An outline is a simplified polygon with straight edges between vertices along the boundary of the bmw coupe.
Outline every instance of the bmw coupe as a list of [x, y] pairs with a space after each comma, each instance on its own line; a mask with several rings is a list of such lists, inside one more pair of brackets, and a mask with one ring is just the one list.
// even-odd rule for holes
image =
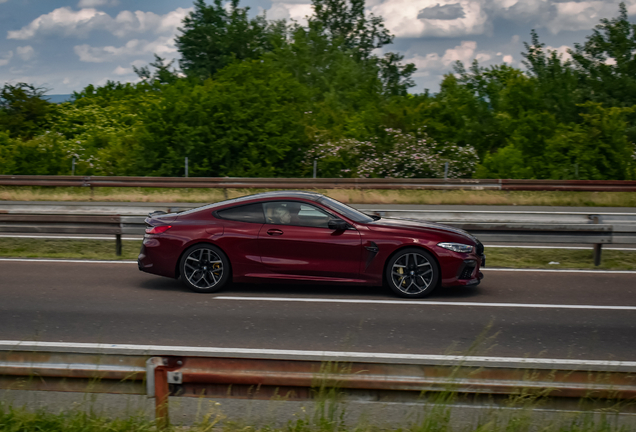
[[334, 284], [387, 285], [396, 295], [413, 298], [424, 297], [440, 286], [476, 286], [484, 276], [479, 270], [485, 261], [483, 245], [474, 237], [465, 231], [440, 224], [415, 220], [383, 218], [366, 214], [331, 198], [317, 193], [300, 191], [278, 191], [262, 193], [224, 201], [177, 213], [152, 212], [146, 220], [147, 228], [138, 260], [138, 269], [149, 273], [179, 279], [192, 291], [204, 293], [217, 291], [231, 282], [289, 281]]

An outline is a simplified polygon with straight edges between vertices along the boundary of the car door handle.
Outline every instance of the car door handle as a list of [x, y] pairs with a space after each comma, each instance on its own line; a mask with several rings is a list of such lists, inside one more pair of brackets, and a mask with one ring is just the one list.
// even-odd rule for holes
[[268, 235], [273, 236], [278, 236], [283, 234], [283, 231], [279, 229], [269, 229], [267, 232]]

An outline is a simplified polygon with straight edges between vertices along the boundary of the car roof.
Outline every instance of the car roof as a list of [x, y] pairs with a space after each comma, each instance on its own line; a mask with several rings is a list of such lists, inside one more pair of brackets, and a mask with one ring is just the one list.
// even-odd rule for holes
[[200, 207], [182, 212], [179, 213], [183, 215], [232, 204], [238, 204], [242, 202], [262, 199], [275, 198], [293, 199], [298, 198], [316, 201], [325, 196], [315, 192], [295, 190], [287, 191], [283, 190], [281, 191], [264, 192], [240, 197], [210, 204]]

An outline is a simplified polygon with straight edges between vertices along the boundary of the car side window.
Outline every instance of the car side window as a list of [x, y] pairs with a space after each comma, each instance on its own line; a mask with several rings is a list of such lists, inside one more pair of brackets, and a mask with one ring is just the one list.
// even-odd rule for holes
[[252, 223], [258, 223], [262, 224], [265, 223], [265, 217], [263, 211], [262, 204], [258, 203], [259, 204], [252, 204], [234, 207], [218, 211], [216, 213], [219, 218], [236, 221]]
[[328, 228], [328, 224], [329, 220], [334, 219], [332, 215], [315, 206], [308, 204], [296, 202], [270, 202], [264, 204], [265, 214], [267, 223], [272, 224], [300, 226], [322, 228]]

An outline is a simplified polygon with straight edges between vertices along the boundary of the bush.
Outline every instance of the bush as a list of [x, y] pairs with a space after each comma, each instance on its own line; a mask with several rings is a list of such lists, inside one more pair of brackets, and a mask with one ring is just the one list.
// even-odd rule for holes
[[444, 177], [446, 163], [448, 162], [448, 178], [471, 177], [479, 159], [475, 150], [471, 145], [462, 147], [452, 143], [439, 144], [432, 139], [421, 128], [416, 135], [392, 129], [385, 129], [386, 137], [382, 138], [375, 137], [367, 141], [360, 141], [353, 139], [344, 139], [336, 141], [329, 141], [318, 144], [308, 151], [305, 161], [306, 166], [310, 166], [317, 158], [321, 176], [326, 177], [439, 178]]

